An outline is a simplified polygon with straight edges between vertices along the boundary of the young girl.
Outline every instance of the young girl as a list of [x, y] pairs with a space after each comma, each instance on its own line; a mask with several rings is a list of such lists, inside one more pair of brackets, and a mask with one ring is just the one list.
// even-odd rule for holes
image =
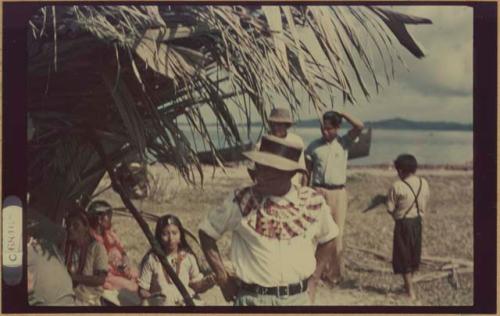
[[[215, 283], [213, 275], [205, 277], [201, 274], [195, 257], [185, 238], [185, 232], [179, 219], [173, 215], [165, 215], [158, 220], [155, 232], [155, 237], [160, 244], [167, 255], [167, 260], [175, 271], [191, 296], [201, 293], [214, 286]], [[183, 300], [182, 296], [164, 269], [159, 259], [151, 249], [144, 257], [141, 264], [140, 275], [138, 280], [139, 290], [139, 296], [143, 299], [148, 301], [150, 305], [183, 305]], [[159, 297], [164, 298], [161, 300], [153, 300]]]
[[388, 193], [387, 202], [387, 208], [389, 213], [395, 221], [393, 244], [393, 271], [397, 274], [402, 274], [407, 295], [413, 299], [417, 298], [413, 287], [412, 278], [414, 271], [418, 270], [421, 258], [422, 217], [426, 210], [430, 195], [427, 181], [424, 179], [415, 175], [417, 168], [417, 162], [414, 156], [407, 154], [403, 154], [398, 156], [394, 163], [397, 172], [400, 179], [393, 184]]
[[100, 301], [102, 294], [108, 267], [108, 259], [106, 251], [103, 245], [99, 243], [91, 236], [89, 223], [86, 215], [82, 210], [74, 211], [66, 218], [67, 236], [67, 241], [65, 249], [65, 263], [75, 286], [74, 291], [77, 305], [101, 305]]

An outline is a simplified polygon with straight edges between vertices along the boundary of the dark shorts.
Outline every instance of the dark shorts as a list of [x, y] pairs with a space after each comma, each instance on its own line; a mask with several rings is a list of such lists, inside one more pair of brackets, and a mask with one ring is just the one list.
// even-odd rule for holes
[[421, 217], [415, 218], [408, 218], [395, 221], [393, 245], [393, 256], [392, 261], [394, 273], [401, 274], [410, 273], [419, 269], [421, 258], [421, 244], [422, 228]]

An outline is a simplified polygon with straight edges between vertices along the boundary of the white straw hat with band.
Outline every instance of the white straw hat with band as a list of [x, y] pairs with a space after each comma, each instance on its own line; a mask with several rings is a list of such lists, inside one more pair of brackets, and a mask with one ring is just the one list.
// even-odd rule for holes
[[290, 111], [288, 109], [284, 108], [274, 108], [270, 113], [270, 115], [268, 119], [269, 122], [280, 123], [287, 123], [292, 124], [294, 123], [291, 117]]
[[270, 135], [264, 135], [261, 140], [260, 149], [243, 153], [244, 156], [256, 163], [285, 171], [289, 171], [300, 170], [305, 171], [303, 167], [298, 163], [303, 149], [303, 145]]

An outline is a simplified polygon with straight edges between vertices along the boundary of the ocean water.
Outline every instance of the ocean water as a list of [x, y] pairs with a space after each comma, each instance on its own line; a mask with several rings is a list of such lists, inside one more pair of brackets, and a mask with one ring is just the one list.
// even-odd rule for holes
[[[401, 153], [409, 153], [414, 155], [420, 164], [460, 164], [472, 162], [473, 158], [473, 131], [446, 131], [412, 130], [398, 130], [372, 129], [372, 139], [370, 151], [370, 155], [366, 157], [349, 160], [349, 164], [354, 165], [364, 165], [390, 163]], [[319, 128], [292, 128], [290, 131], [301, 136], [306, 146], [315, 139], [321, 137]], [[250, 140], [254, 142], [259, 139], [260, 133], [260, 128], [252, 128], [248, 139], [246, 130], [240, 132], [245, 142]], [[214, 127], [209, 127], [209, 131], [214, 139], [217, 146], [225, 147], [221, 132]], [[203, 145], [199, 139], [195, 139], [199, 150], [203, 151]], [[348, 130], [341, 130], [339, 134], [343, 134]]]
[[[401, 153], [409, 153], [414, 155], [420, 164], [460, 164], [473, 161], [473, 131], [434, 131], [412, 130], [396, 130], [372, 129], [372, 139], [369, 156], [350, 160], [348, 164], [359, 165], [390, 163]], [[307, 144], [314, 139], [320, 137], [319, 130], [312, 128], [301, 128], [294, 131], [302, 137]]]

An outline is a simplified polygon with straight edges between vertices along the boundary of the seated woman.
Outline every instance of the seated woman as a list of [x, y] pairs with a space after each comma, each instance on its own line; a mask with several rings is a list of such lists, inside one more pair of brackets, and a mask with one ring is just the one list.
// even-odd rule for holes
[[102, 244], [105, 248], [107, 252], [109, 261], [108, 264], [108, 274], [104, 286], [105, 289], [114, 289], [119, 290], [124, 289], [136, 293], [138, 289], [137, 282], [138, 272], [137, 268], [132, 265], [124, 249], [123, 245], [116, 234], [112, 229], [112, 208], [110, 204], [102, 200], [97, 200], [90, 203], [87, 211], [91, 228], [90, 231], [95, 240]]
[[101, 298], [106, 277], [108, 265], [108, 257], [104, 246], [96, 241], [90, 233], [90, 229], [88, 219], [85, 213], [81, 210], [75, 210], [69, 214], [66, 219], [67, 235], [67, 242], [65, 248], [65, 262], [73, 282], [76, 301], [76, 305], [91, 306], [97, 306], [101, 305]]
[[[170, 215], [165, 215], [159, 219], [156, 225], [155, 237], [160, 244], [167, 255], [167, 259], [188, 291], [189, 294], [194, 297], [198, 293], [202, 293], [214, 286], [215, 283], [213, 275], [204, 277], [200, 271], [195, 257], [185, 238], [185, 232], [180, 221], [176, 216]], [[138, 280], [139, 288], [139, 296], [146, 301], [147, 305], [184, 305], [183, 298], [163, 267], [158, 257], [151, 249], [144, 257], [141, 264], [140, 276]], [[198, 300], [198, 304], [202, 303]]]

